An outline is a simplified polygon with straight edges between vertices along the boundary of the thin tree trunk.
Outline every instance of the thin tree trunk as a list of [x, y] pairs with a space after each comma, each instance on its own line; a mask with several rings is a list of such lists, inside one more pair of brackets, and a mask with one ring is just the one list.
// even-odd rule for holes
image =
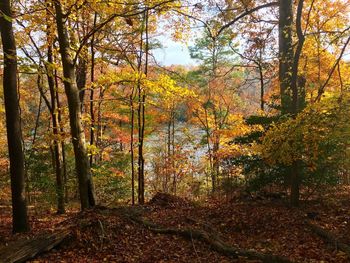
[[27, 211], [25, 188], [25, 176], [24, 159], [20, 115], [18, 91], [17, 90], [17, 59], [15, 39], [14, 37], [12, 25], [12, 14], [9, 0], [0, 1], [0, 11], [2, 14], [0, 17], [0, 25], [1, 37], [4, 55], [4, 62], [3, 83], [6, 119], [6, 123], [9, 155], [10, 163], [11, 187], [12, 197], [13, 231], [15, 233], [28, 231], [29, 227]]
[[264, 111], [265, 106], [264, 95], [265, 92], [264, 87], [264, 81], [263, 70], [261, 65], [259, 61], [258, 66], [259, 73], [260, 87], [260, 107], [261, 111]]
[[[57, 213], [61, 214], [65, 213], [64, 186], [64, 179], [63, 158], [62, 145], [60, 141], [60, 123], [58, 117], [58, 113], [56, 97], [54, 76], [52, 70], [47, 73], [48, 82], [51, 100], [51, 115], [53, 130], [54, 140], [54, 150], [55, 164], [56, 184], [57, 206]], [[49, 47], [48, 52], [48, 62], [53, 64], [52, 51], [52, 47]]]
[[98, 158], [96, 158], [100, 163], [102, 159], [102, 152], [101, 147], [103, 134], [102, 117], [102, 106], [105, 89], [101, 87], [99, 91], [99, 100], [97, 110], [97, 127], [96, 144], [100, 151], [98, 155]]
[[[90, 145], [94, 145], [95, 133], [94, 135], [95, 125], [94, 102], [94, 85], [93, 85], [95, 78], [95, 52], [94, 48], [95, 40], [95, 34], [92, 35], [92, 36], [90, 48], [91, 54], [91, 78], [90, 97], [90, 115], [91, 119], [90, 136]], [[93, 27], [95, 28], [97, 21], [97, 13], [94, 14], [94, 18]], [[94, 157], [91, 153], [90, 160], [90, 167], [92, 167], [93, 163], [93, 159]]]
[[[171, 114], [172, 116], [171, 110], [170, 113], [167, 128], [167, 156], [165, 166], [166, 164], [166, 172], [167, 182], [170, 182], [171, 176], [171, 170], [172, 172], [171, 165], [171, 128], [172, 123], [171, 118]], [[167, 192], [168, 192], [170, 187], [167, 184]]]
[[75, 157], [76, 171], [78, 177], [81, 206], [82, 209], [93, 207], [95, 204], [95, 199], [93, 185], [88, 156], [85, 144], [85, 136], [81, 120], [81, 113], [80, 109], [81, 103], [79, 96], [79, 91], [76, 82], [74, 64], [70, 54], [70, 46], [67, 32], [65, 28], [61, 3], [56, 0], [55, 3], [57, 29], [64, 76], [64, 86], [68, 102], [71, 132]]
[[[144, 164], [145, 162], [143, 152], [144, 141], [145, 123], [145, 103], [146, 97], [145, 92], [142, 88], [139, 79], [138, 88], [138, 98], [139, 102], [138, 109], [138, 122], [139, 126], [138, 127], [139, 131], [138, 160], [138, 198], [139, 204], [144, 204], [144, 196], [145, 192], [144, 185]], [[148, 10], [145, 10], [144, 16], [145, 22], [145, 60], [144, 73], [147, 78], [148, 72], [148, 51], [149, 47], [148, 42], [149, 41], [148, 37]], [[141, 70], [143, 49], [143, 43], [142, 39], [143, 35], [141, 32], [140, 56], [139, 71]]]
[[172, 122], [172, 142], [171, 140], [172, 146], [172, 160], [171, 164], [173, 176], [173, 192], [175, 196], [177, 193], [177, 176], [175, 166], [175, 111], [174, 106], [173, 104], [172, 110], [172, 114], [171, 118]]
[[131, 121], [130, 140], [130, 146], [131, 170], [131, 177], [132, 197], [132, 205], [135, 205], [135, 177], [134, 158], [134, 143], [133, 145], [134, 139], [134, 122], [135, 113], [133, 99], [134, 89], [133, 87], [130, 97], [130, 107]]
[[60, 123], [58, 118], [59, 114], [59, 110], [57, 109], [56, 90], [54, 74], [54, 71], [52, 66], [54, 62], [53, 57], [52, 37], [53, 33], [52, 22], [48, 13], [47, 24], [47, 37], [48, 47], [47, 54], [48, 60], [46, 64], [46, 74], [47, 76], [50, 95], [50, 101], [51, 102], [47, 101], [47, 106], [49, 109], [51, 117], [53, 133], [54, 137], [53, 142], [53, 156], [54, 166], [56, 178], [56, 185], [57, 207], [57, 213], [61, 214], [65, 213], [64, 187], [63, 160], [62, 145], [60, 141]]
[[[55, 88], [55, 96], [57, 108], [57, 117], [60, 129], [60, 136], [64, 135], [64, 129], [62, 119], [61, 109], [60, 96], [58, 90], [58, 79], [57, 72], [55, 69], [54, 73], [55, 83], [56, 90]], [[69, 197], [67, 180], [68, 182], [67, 173], [66, 161], [65, 148], [65, 143], [63, 139], [61, 141], [62, 162], [63, 176], [64, 192], [66, 193], [64, 194], [65, 198], [65, 203], [68, 203]]]

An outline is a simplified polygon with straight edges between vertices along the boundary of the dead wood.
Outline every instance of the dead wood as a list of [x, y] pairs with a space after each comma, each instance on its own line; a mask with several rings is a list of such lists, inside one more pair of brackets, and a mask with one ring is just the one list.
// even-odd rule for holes
[[5, 263], [24, 262], [29, 259], [33, 258], [39, 254], [46, 252], [52, 249], [60, 244], [70, 235], [70, 231], [66, 229], [51, 233], [40, 234], [34, 238], [18, 240], [10, 243], [7, 246], [0, 248], [0, 263]]

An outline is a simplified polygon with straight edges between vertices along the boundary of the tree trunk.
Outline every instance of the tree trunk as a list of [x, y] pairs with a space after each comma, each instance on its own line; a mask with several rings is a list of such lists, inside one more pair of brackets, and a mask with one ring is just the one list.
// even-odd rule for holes
[[138, 114], [138, 200], [139, 204], [144, 204], [144, 158], [143, 154], [144, 132], [144, 115], [145, 117], [144, 109], [145, 95], [143, 94], [144, 92], [139, 84], [139, 89]]
[[290, 113], [292, 100], [291, 91], [291, 79], [293, 63], [293, 57], [292, 34], [293, 12], [292, 6], [294, 1], [290, 0], [284, 0], [280, 1], [279, 8], [279, 80], [280, 84], [281, 104], [281, 108], [282, 114], [286, 114]]
[[[53, 59], [53, 50], [52, 41], [53, 31], [52, 22], [49, 13], [47, 13], [47, 41], [48, 45], [47, 56], [47, 62], [45, 65], [50, 95], [50, 103], [47, 99], [47, 106], [50, 112], [54, 137], [53, 142], [53, 156], [54, 166], [56, 177], [56, 185], [57, 207], [57, 213], [61, 214], [65, 213], [64, 188], [64, 177], [63, 160], [63, 156], [62, 145], [60, 141], [60, 133], [59, 110], [57, 109], [56, 90], [54, 75], [54, 71], [52, 66], [54, 62]], [[47, 4], [50, 5], [50, 3]]]
[[300, 177], [299, 172], [300, 174], [300, 168], [297, 160], [292, 165], [290, 175], [291, 175], [290, 184], [290, 201], [291, 205], [295, 207], [299, 206], [300, 190]]
[[[64, 179], [63, 158], [62, 145], [60, 141], [60, 127], [56, 102], [55, 82], [54, 81], [53, 72], [51, 71], [47, 74], [48, 80], [51, 99], [51, 114], [53, 130], [54, 140], [54, 149], [55, 165], [56, 182], [57, 202], [57, 214], [61, 214], [65, 213], [64, 188]], [[53, 48], [49, 47], [48, 54], [48, 62], [51, 63], [53, 62], [52, 57], [52, 49]]]
[[177, 193], [177, 175], [175, 167], [175, 108], [173, 104], [172, 109], [171, 119], [172, 121], [172, 138], [171, 142], [172, 146], [172, 159], [171, 163], [173, 178], [173, 194], [176, 195]]
[[3, 83], [6, 119], [8, 146], [10, 165], [12, 200], [13, 226], [13, 232], [15, 233], [29, 231], [29, 226], [27, 212], [25, 189], [25, 179], [24, 158], [22, 140], [21, 124], [19, 106], [19, 100], [17, 90], [17, 62], [16, 47], [12, 25], [12, 15], [9, 0], [0, 1], [0, 11], [2, 14], [0, 17], [0, 27], [2, 43], [4, 55], [4, 62]]
[[[57, 70], [54, 71], [55, 85], [56, 89], [55, 90], [55, 97], [57, 105], [57, 117], [60, 129], [60, 134], [63, 135], [65, 133], [62, 121], [61, 106], [60, 100], [60, 96], [58, 90], [58, 81]], [[65, 194], [64, 195], [65, 199], [65, 203], [68, 203], [69, 198], [68, 193], [68, 189], [67, 180], [68, 182], [67, 173], [66, 161], [65, 150], [65, 144], [64, 140], [61, 140], [62, 158], [63, 179], [63, 181]]]
[[78, 177], [81, 206], [82, 209], [90, 208], [95, 205], [95, 199], [92, 178], [90, 168], [89, 160], [85, 144], [85, 136], [81, 120], [81, 102], [79, 96], [79, 91], [76, 82], [74, 64], [70, 54], [70, 46], [67, 32], [64, 23], [61, 3], [59, 1], [55, 1], [56, 19], [61, 58], [62, 58], [62, 62], [64, 77], [64, 86], [68, 102], [70, 122], [71, 132], [75, 157], [76, 171]]
[[264, 81], [263, 70], [261, 63], [261, 60], [260, 60], [257, 66], [258, 66], [259, 75], [260, 87], [260, 109], [263, 113], [265, 107], [265, 103], [264, 99], [265, 91]]
[[[301, 30], [301, 23], [299, 26], [297, 34], [299, 39], [296, 51], [294, 56], [292, 37], [293, 15], [293, 0], [285, 0], [280, 2], [279, 10], [280, 14], [279, 21], [279, 75], [281, 99], [281, 110], [282, 114], [289, 114], [295, 117], [298, 112], [298, 92], [297, 81], [299, 60], [304, 40]], [[300, 176], [300, 166], [298, 160], [292, 163], [289, 171], [290, 183], [290, 201], [292, 206], [299, 206]], [[299, 1], [297, 17], [297, 24], [300, 23], [303, 1]]]
[[[299, 90], [303, 88], [298, 86], [299, 84], [306, 85], [302, 81], [298, 81], [299, 78], [298, 75], [299, 62], [305, 38], [303, 34], [301, 22], [302, 18], [302, 14], [304, 1], [300, 0], [297, 7], [296, 22], [296, 27], [298, 42], [295, 52], [292, 65], [291, 78], [291, 90], [292, 96], [291, 110], [290, 112], [294, 118], [295, 118], [298, 113], [301, 109], [300, 108], [300, 94]], [[300, 168], [301, 161], [294, 161], [292, 165], [291, 178], [291, 205], [295, 206], [299, 206], [300, 186], [300, 180], [301, 182], [300, 176], [301, 166]]]
[[[146, 97], [145, 92], [141, 85], [140, 79], [139, 78], [138, 87], [138, 129], [139, 133], [138, 134], [139, 138], [138, 151], [138, 200], [139, 204], [144, 204], [144, 196], [145, 192], [144, 185], [144, 167], [145, 161], [143, 151], [144, 142], [145, 122], [145, 103]], [[147, 78], [148, 72], [148, 54], [149, 48], [148, 25], [148, 10], [145, 10], [144, 14], [145, 24], [145, 60], [144, 73]], [[143, 35], [141, 31], [140, 53], [139, 62], [139, 72], [141, 72], [142, 65], [143, 45], [143, 39], [142, 41]]]
[[80, 107], [81, 112], [83, 112], [84, 104], [85, 91], [87, 79], [87, 62], [85, 57], [83, 56], [79, 56], [79, 61], [77, 65], [76, 66], [76, 80], [77, 86], [79, 91]]
[[[95, 71], [95, 52], [94, 48], [95, 40], [95, 34], [93, 34], [92, 37], [90, 46], [91, 56], [91, 68], [90, 77], [91, 82], [90, 93], [90, 115], [91, 119], [90, 134], [90, 146], [94, 145], [95, 141], [95, 136], [94, 132], [95, 128], [95, 122], [94, 101], [94, 91]], [[94, 18], [93, 27], [95, 28], [97, 21], [97, 14], [95, 11]], [[90, 167], [92, 167], [94, 159], [94, 155], [91, 154], [90, 159]]]

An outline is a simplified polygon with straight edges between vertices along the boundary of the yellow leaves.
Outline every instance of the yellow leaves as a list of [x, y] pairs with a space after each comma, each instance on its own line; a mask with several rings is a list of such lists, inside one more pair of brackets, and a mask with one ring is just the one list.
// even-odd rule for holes
[[99, 152], [99, 148], [95, 145], [87, 144], [86, 146], [88, 153], [89, 156], [98, 154]]
[[[302, 160], [308, 167], [312, 171], [316, 170], [318, 163], [321, 157], [324, 162], [334, 160], [336, 154], [340, 154], [347, 149], [340, 144], [349, 143], [350, 139], [349, 133], [350, 129], [350, 118], [348, 114], [350, 107], [349, 99], [345, 97], [340, 102], [338, 97], [329, 97], [321, 102], [311, 105], [298, 115], [295, 119], [291, 118], [284, 122], [276, 124], [266, 133], [261, 148], [263, 158], [270, 164], [279, 164], [290, 165], [295, 161]], [[335, 151], [336, 147], [340, 147], [339, 152]]]
[[177, 103], [188, 98], [192, 98], [197, 97], [195, 93], [186, 87], [182, 87], [177, 85], [176, 81], [169, 76], [164, 74], [160, 74], [153, 79], [144, 79], [143, 83], [146, 89], [151, 95], [155, 100], [155, 104], [159, 103], [161, 107], [170, 108], [174, 106]]

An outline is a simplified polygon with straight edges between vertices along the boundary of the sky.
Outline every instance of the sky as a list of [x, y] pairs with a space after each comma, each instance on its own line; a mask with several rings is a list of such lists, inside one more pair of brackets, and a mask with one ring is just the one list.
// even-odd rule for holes
[[177, 65], [193, 65], [197, 64], [195, 60], [191, 59], [188, 49], [188, 46], [182, 43], [176, 42], [168, 38], [162, 37], [158, 38], [164, 47], [157, 49], [153, 51], [153, 53], [155, 57], [158, 62], [159, 63], [164, 66]]

